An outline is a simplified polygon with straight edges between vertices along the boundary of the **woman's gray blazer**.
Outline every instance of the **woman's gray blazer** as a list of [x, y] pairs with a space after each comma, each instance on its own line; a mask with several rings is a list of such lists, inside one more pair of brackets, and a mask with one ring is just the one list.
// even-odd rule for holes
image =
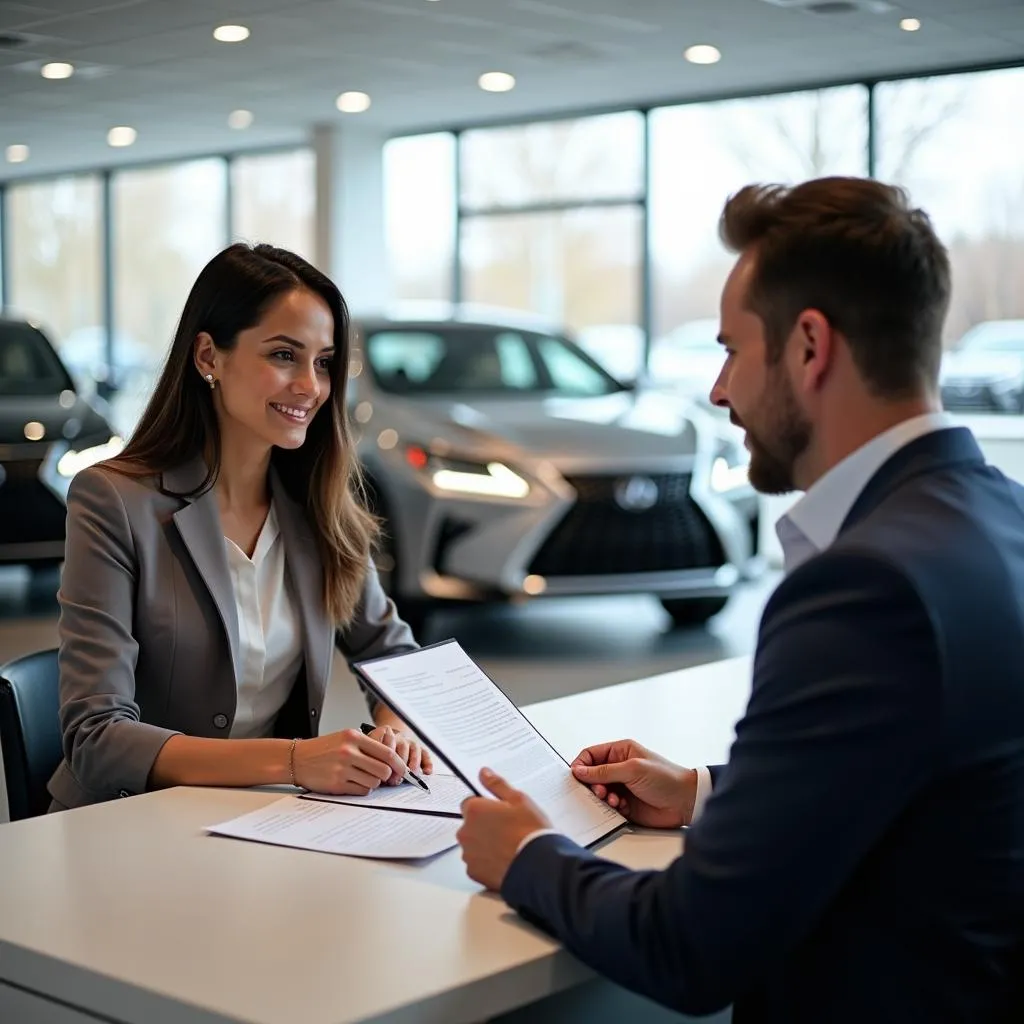
[[[200, 458], [160, 476], [134, 480], [101, 465], [82, 471], [72, 480], [68, 498], [66, 558], [59, 594], [60, 698], [64, 759], [48, 785], [57, 804], [72, 807], [144, 792], [156, 755], [173, 734], [228, 738], [235, 712], [238, 623], [216, 498], [212, 489], [194, 500], [177, 496], [195, 490], [205, 478], [206, 465]], [[302, 626], [305, 658], [290, 699], [278, 717], [276, 735], [311, 736], [317, 733], [335, 645], [352, 661], [416, 647], [411, 631], [397, 616], [371, 565], [359, 607], [349, 628], [337, 630], [325, 613], [321, 560], [305, 511], [287, 494], [272, 470], [271, 485], [285, 552], [287, 574]]]

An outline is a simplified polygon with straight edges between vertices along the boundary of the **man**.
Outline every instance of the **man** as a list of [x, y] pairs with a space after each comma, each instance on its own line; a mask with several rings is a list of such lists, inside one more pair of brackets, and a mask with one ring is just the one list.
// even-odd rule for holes
[[[729, 200], [720, 223], [723, 239], [739, 256], [722, 294], [720, 339], [727, 356], [711, 398], [746, 430], [751, 482], [765, 493], [808, 492], [779, 524], [788, 572], [762, 615], [750, 700], [726, 766], [713, 771], [714, 790], [686, 838], [685, 854], [663, 872], [633, 872], [595, 857], [556, 833], [531, 801], [488, 772], [481, 776], [494, 797], [467, 800], [460, 838], [469, 873], [606, 977], [683, 1012], [708, 1013], [735, 1002], [735, 1021], [919, 1022], [1000, 1020], [1010, 1016], [1024, 926], [1024, 490], [987, 465], [970, 433], [945, 422], [936, 395], [950, 280], [948, 257], [924, 213], [911, 208], [903, 192], [868, 180], [830, 178], [793, 187], [748, 187]], [[639, 824], [673, 829], [690, 823], [702, 798], [699, 773], [667, 763], [629, 740], [584, 749], [572, 767], [577, 777]]]

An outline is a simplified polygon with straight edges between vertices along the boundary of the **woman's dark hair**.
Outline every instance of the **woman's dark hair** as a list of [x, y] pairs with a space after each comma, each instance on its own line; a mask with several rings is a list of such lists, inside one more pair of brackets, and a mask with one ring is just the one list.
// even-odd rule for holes
[[207, 332], [221, 351], [233, 349], [239, 333], [258, 324], [272, 303], [296, 289], [304, 289], [322, 298], [333, 315], [335, 356], [330, 363], [331, 394], [325, 407], [311, 421], [304, 444], [296, 449], [274, 448], [271, 459], [288, 494], [304, 508], [314, 528], [324, 568], [324, 593], [327, 612], [341, 626], [350, 621], [360, 597], [378, 524], [365, 508], [362, 480], [344, 405], [349, 363], [349, 315], [341, 292], [331, 280], [295, 253], [264, 244], [250, 246], [237, 242], [218, 254], [203, 268], [188, 297], [159, 380], [138, 425], [123, 452], [107, 465], [127, 475], [142, 476], [165, 472], [202, 454], [210, 470], [195, 494], [206, 492], [215, 483], [220, 471], [220, 433], [211, 390], [198, 371], [193, 358], [197, 335]]

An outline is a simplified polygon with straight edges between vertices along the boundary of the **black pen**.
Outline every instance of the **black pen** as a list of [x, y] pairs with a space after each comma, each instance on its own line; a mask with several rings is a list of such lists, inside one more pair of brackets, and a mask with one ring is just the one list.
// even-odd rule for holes
[[[403, 780], [405, 782], [410, 782], [418, 786], [429, 794], [430, 792], [428, 785], [423, 779], [407, 768]], [[361, 732], [365, 735], [369, 735], [379, 727], [368, 723], [364, 723], [360, 726]]]

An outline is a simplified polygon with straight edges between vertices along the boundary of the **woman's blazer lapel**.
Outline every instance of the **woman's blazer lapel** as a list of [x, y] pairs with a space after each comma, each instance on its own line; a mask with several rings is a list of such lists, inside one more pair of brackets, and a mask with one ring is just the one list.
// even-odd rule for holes
[[281, 536], [285, 546], [286, 571], [302, 625], [307, 683], [311, 704], [319, 706], [329, 681], [334, 648], [335, 630], [325, 611], [323, 569], [316, 541], [305, 510], [288, 494], [273, 467], [270, 474], [271, 488]]
[[185, 503], [172, 517], [186, 547], [217, 608], [228, 640], [233, 668], [237, 680], [239, 661], [239, 628], [236, 603], [230, 577], [222, 526], [213, 488], [196, 497], [187, 496], [201, 485], [206, 476], [207, 468], [204, 460], [198, 458], [163, 474], [162, 486], [165, 492], [182, 497]]
[[[271, 469], [271, 490], [285, 551], [286, 573], [302, 626], [307, 684], [311, 702], [318, 705], [329, 681], [334, 644], [334, 629], [326, 614], [323, 596], [323, 570], [315, 539], [304, 511], [287, 493], [275, 470]], [[183, 497], [185, 505], [173, 515], [174, 522], [190, 555], [216, 606], [227, 636], [236, 677], [239, 663], [239, 624], [215, 492], [211, 489], [195, 498]], [[164, 491], [184, 496], [197, 489], [206, 477], [207, 468], [203, 459], [196, 459], [162, 475]]]

